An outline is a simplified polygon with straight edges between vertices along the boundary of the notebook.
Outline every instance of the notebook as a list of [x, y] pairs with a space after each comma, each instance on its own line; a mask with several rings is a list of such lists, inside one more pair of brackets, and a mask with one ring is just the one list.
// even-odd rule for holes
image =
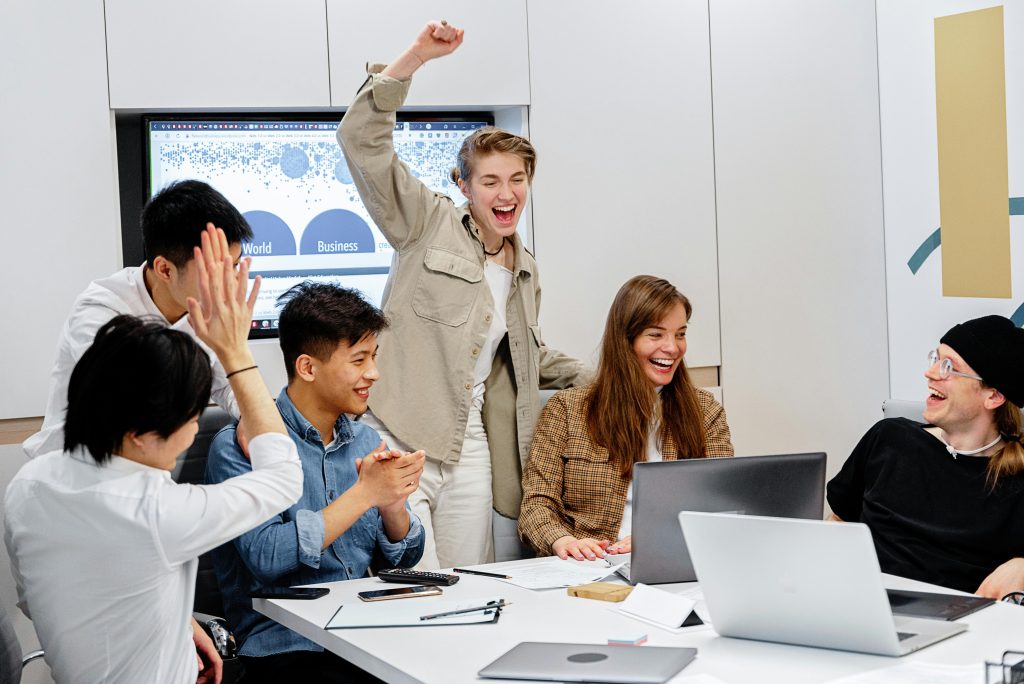
[[632, 552], [627, 567], [619, 571], [631, 583], [653, 584], [694, 581], [696, 577], [677, 518], [681, 510], [737, 513], [815, 519], [822, 519], [826, 456], [820, 453], [811, 453], [731, 458], [692, 459], [660, 462], [641, 462], [634, 465], [633, 484]]
[[892, 656], [902, 656], [967, 630], [963, 623], [893, 616], [868, 527], [859, 523], [843, 523], [723, 514], [681, 512], [678, 517], [688, 543], [713, 628], [719, 635]]
[[480, 670], [478, 676], [485, 678], [579, 682], [642, 684], [662, 684], [689, 664], [696, 656], [698, 650], [691, 648], [640, 646], [618, 646], [566, 643], [523, 642]]

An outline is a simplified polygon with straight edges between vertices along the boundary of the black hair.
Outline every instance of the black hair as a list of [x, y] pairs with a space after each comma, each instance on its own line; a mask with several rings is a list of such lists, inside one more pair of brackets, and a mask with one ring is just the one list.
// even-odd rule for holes
[[142, 211], [141, 220], [145, 257], [149, 267], [157, 256], [163, 256], [180, 269], [193, 258], [193, 248], [201, 244], [201, 236], [209, 222], [223, 230], [229, 244], [251, 241], [254, 234], [244, 217], [222, 194], [206, 183], [195, 180], [184, 180], [170, 184], [151, 198]]
[[388, 320], [380, 310], [366, 300], [359, 291], [334, 285], [307, 281], [292, 287], [278, 298], [277, 302], [284, 305], [280, 313], [279, 322], [280, 343], [289, 381], [294, 379], [296, 361], [300, 355], [307, 354], [321, 360], [328, 360], [342, 340], [353, 346], [369, 334], [377, 334], [388, 326]]
[[77, 363], [71, 375], [68, 388], [68, 405], [64, 429], [64, 449], [69, 452], [84, 446], [98, 463], [104, 463], [121, 445], [126, 435], [154, 432], [165, 439], [200, 413], [209, 403], [212, 375], [209, 357], [189, 335], [169, 328], [153, 319], [144, 319], [128, 315], [118, 315], [100, 328], [92, 344]]

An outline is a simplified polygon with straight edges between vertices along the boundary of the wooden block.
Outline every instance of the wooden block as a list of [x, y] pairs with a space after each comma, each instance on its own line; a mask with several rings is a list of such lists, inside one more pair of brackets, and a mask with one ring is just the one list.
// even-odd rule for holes
[[622, 602], [631, 592], [633, 587], [625, 585], [608, 582], [595, 582], [587, 584], [574, 586], [567, 588], [568, 595], [582, 598], [586, 598], [611, 602]]

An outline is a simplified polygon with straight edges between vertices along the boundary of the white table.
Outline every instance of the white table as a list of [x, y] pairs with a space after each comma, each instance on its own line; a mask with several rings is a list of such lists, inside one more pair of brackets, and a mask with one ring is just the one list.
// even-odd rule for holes
[[[253, 600], [257, 610], [388, 682], [441, 684], [484, 681], [475, 676], [479, 669], [522, 641], [549, 641], [606, 644], [609, 637], [646, 631], [649, 645], [697, 647], [699, 656], [681, 675], [709, 674], [727, 683], [764, 682], [795, 684], [825, 682], [835, 678], [881, 668], [890, 668], [912, 660], [953, 665], [975, 664], [980, 675], [985, 660], [998, 660], [1006, 649], [1024, 649], [1024, 607], [998, 603], [961, 620], [969, 624], [969, 631], [902, 658], [894, 658], [720, 637], [710, 627], [677, 635], [608, 610], [616, 604], [567, 596], [565, 590], [530, 591], [490, 578], [464, 575], [456, 585], [444, 588], [446, 598], [500, 595], [513, 604], [504, 610], [497, 624], [374, 629], [324, 630], [324, 626], [342, 603], [358, 601], [355, 592], [381, 587], [384, 583], [372, 578], [326, 584], [332, 593], [315, 601]], [[890, 576], [884, 576], [886, 587], [949, 592], [930, 585]], [[658, 586], [669, 591], [684, 591], [697, 586], [693, 583]]]

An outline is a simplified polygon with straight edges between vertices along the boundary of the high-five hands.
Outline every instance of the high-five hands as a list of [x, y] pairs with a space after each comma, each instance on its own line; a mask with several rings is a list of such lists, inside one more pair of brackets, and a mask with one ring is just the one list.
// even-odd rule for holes
[[233, 357], [243, 350], [248, 357], [247, 341], [254, 307], [260, 284], [260, 277], [256, 278], [252, 291], [246, 299], [250, 259], [242, 259], [236, 272], [232, 260], [227, 239], [223, 231], [210, 223], [201, 237], [201, 247], [194, 248], [195, 259], [194, 264], [199, 279], [199, 298], [188, 297], [187, 303], [191, 325], [200, 339], [214, 350], [226, 369], [231, 369]]

